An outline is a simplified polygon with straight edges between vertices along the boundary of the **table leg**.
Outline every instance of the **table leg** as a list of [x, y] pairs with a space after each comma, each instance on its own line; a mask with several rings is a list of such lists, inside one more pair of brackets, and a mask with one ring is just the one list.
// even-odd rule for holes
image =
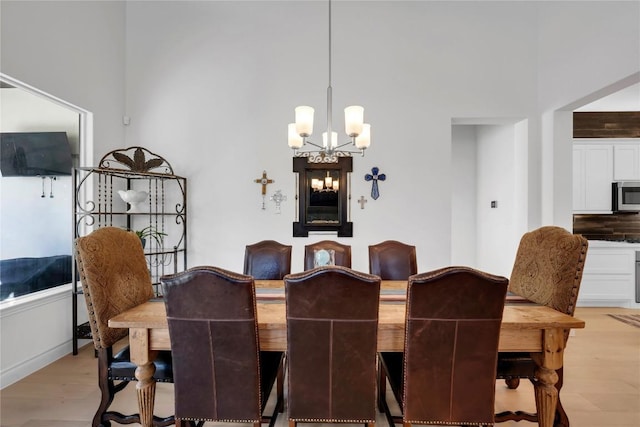
[[564, 334], [563, 330], [555, 329], [543, 330], [542, 342], [544, 351], [540, 354], [535, 354], [533, 358], [537, 365], [535, 373], [536, 377], [535, 386], [535, 398], [538, 417], [538, 423], [540, 427], [553, 427], [558, 399], [558, 390], [555, 386], [558, 380], [558, 376], [555, 370], [562, 367], [563, 360], [564, 340]]
[[153, 420], [156, 384], [153, 376], [155, 372], [154, 355], [149, 348], [149, 331], [146, 329], [137, 329], [131, 328], [130, 333], [129, 340], [131, 356], [131, 360], [138, 365], [135, 375], [138, 381], [136, 386], [138, 401], [138, 405], [141, 425], [144, 427], [153, 427]]

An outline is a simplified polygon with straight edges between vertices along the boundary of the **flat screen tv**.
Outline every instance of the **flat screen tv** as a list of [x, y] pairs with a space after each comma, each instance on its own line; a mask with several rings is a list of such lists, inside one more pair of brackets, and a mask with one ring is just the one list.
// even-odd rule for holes
[[70, 175], [72, 167], [72, 158], [70, 146], [65, 132], [2, 132], [0, 136], [0, 170], [3, 177], [30, 176], [43, 176]]

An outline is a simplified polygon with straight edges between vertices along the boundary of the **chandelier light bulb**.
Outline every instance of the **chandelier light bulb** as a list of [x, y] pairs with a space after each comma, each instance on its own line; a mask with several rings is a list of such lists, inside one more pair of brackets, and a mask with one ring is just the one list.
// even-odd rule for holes
[[364, 116], [364, 108], [361, 106], [349, 106], [344, 109], [345, 117], [345, 130], [346, 134], [350, 137], [356, 137], [362, 132]]
[[313, 133], [314, 110], [311, 106], [299, 106], [295, 108], [295, 122], [297, 134], [303, 137], [308, 137]]
[[296, 124], [291, 122], [288, 126], [288, 144], [290, 148], [297, 149], [301, 148], [303, 145], [303, 138], [299, 134], [296, 129]]
[[371, 134], [371, 129], [370, 131], [371, 125], [369, 124], [363, 124], [362, 131], [355, 139], [356, 148], [361, 149], [365, 149], [370, 146]]
[[337, 132], [332, 131], [331, 134], [331, 144], [332, 145], [328, 146], [327, 137], [327, 132], [323, 132], [322, 136], [323, 140], [323, 147], [328, 148], [334, 149], [337, 145]]

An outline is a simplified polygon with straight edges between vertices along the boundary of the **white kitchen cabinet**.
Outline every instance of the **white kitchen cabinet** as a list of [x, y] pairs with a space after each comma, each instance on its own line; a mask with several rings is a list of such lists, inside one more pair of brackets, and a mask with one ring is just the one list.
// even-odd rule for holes
[[577, 303], [578, 306], [598, 306], [635, 308], [635, 247], [623, 247], [627, 245], [621, 242], [620, 247], [597, 247], [597, 243], [590, 241]]
[[611, 198], [613, 177], [613, 144], [586, 144], [574, 143], [573, 148], [573, 213], [612, 213], [612, 202]]
[[640, 181], [640, 142], [636, 141], [626, 143], [614, 143], [614, 181]]

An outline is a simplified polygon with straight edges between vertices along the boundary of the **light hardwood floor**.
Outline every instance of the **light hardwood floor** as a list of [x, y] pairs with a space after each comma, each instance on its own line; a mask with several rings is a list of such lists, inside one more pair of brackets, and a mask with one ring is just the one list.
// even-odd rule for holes
[[[606, 313], [635, 313], [640, 314], [640, 310], [631, 310], [607, 308], [578, 308], [575, 316], [586, 321], [586, 328], [575, 332], [570, 338], [565, 355], [565, 383], [562, 392], [562, 401], [569, 415], [572, 427], [640, 427], [640, 328], [628, 325], [609, 317]], [[93, 356], [93, 347], [88, 345], [81, 349], [78, 356], [67, 356], [22, 380], [0, 391], [0, 427], [86, 427], [90, 425], [99, 397], [96, 381], [96, 360]], [[533, 411], [535, 407], [531, 385], [523, 381], [517, 390], [508, 390], [500, 380], [496, 388], [496, 410], [519, 409]], [[156, 401], [156, 415], [166, 415], [172, 413], [172, 384], [158, 384]], [[135, 392], [135, 387], [131, 385], [115, 399], [114, 406], [123, 412], [137, 412]], [[509, 422], [498, 425], [505, 427], [524, 427], [535, 424], [524, 422]], [[277, 427], [287, 427], [286, 412], [278, 417]], [[386, 426], [385, 417], [381, 414], [378, 418], [379, 426]]]

